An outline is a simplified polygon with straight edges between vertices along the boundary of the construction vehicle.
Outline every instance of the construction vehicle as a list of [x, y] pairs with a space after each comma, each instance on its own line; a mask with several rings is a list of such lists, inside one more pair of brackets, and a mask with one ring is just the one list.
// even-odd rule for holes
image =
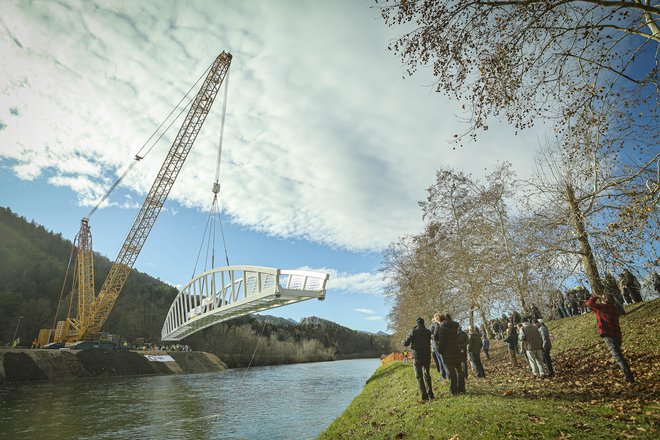
[[[58, 321], [54, 329], [53, 342], [69, 342], [98, 340], [103, 326], [109, 316], [143, 246], [179, 173], [226, 76], [233, 56], [223, 51], [214, 61], [199, 91], [193, 100], [187, 115], [127, 236], [99, 292], [95, 295], [92, 241], [88, 218], [83, 218], [73, 246], [77, 250], [73, 274], [72, 297], [77, 297], [77, 315], [71, 318], [71, 306], [66, 320]], [[41, 338], [51, 340], [51, 332], [47, 329], [39, 333]], [[136, 160], [143, 159], [136, 154]]]

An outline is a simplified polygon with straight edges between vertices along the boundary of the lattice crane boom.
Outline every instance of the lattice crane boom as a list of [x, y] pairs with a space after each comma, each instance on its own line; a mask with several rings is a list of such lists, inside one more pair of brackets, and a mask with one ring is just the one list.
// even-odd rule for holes
[[108, 317], [157, 218], [199, 132], [228, 71], [233, 55], [223, 51], [215, 60], [205, 80], [196, 96], [178, 133], [138, 214], [100, 291], [94, 298], [87, 316], [78, 318], [79, 329], [69, 334], [68, 341], [94, 338], [101, 330]]

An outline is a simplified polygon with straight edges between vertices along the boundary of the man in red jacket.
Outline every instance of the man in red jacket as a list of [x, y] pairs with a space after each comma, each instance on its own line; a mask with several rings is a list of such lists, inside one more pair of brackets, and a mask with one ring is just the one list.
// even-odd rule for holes
[[621, 305], [615, 304], [614, 298], [610, 295], [598, 296], [594, 294], [586, 303], [592, 312], [596, 313], [599, 333], [608, 349], [610, 350], [615, 361], [621, 368], [628, 382], [634, 382], [634, 377], [626, 360], [621, 351], [621, 345], [622, 337], [619, 322], [619, 316], [626, 313]]

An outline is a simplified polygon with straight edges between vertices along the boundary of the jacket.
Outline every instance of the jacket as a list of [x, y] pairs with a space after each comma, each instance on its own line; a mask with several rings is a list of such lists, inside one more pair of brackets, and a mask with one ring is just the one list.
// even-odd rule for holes
[[469, 342], [469, 338], [467, 334], [462, 330], [458, 330], [458, 339], [459, 349], [462, 355], [463, 360], [467, 359], [467, 346]]
[[452, 321], [445, 321], [437, 328], [436, 337], [439, 352], [442, 356], [444, 363], [451, 365], [456, 365], [460, 363], [462, 358], [459, 347], [458, 339], [458, 335]]
[[507, 345], [509, 350], [512, 350], [517, 351], [518, 337], [517, 333], [514, 328], [510, 328], [507, 336], [504, 340], [504, 341]]
[[622, 341], [622, 336], [619, 323], [619, 316], [626, 313], [623, 308], [613, 304], [598, 304], [595, 297], [591, 297], [587, 302], [587, 306], [591, 309], [592, 312], [596, 313], [598, 330], [601, 337], [611, 337], [619, 341]]
[[519, 334], [519, 338], [523, 343], [523, 349], [527, 351], [533, 351], [542, 350], [542, 339], [538, 329], [534, 326], [528, 323], [523, 323], [523, 326]]
[[411, 351], [413, 359], [426, 360], [431, 360], [431, 348], [430, 344], [431, 340], [431, 331], [425, 327], [422, 320], [421, 324], [418, 322], [417, 326], [411, 331], [403, 342], [403, 346], [411, 346]]
[[545, 351], [550, 350], [552, 347], [548, 328], [545, 324], [541, 324], [538, 328], [540, 334], [542, 339], [542, 349]]
[[430, 328], [430, 330], [432, 335], [431, 342], [432, 350], [436, 352], [438, 351], [437, 340], [437, 333], [441, 323], [433, 322]]
[[469, 336], [468, 349], [468, 351], [472, 353], [478, 353], [482, 350], [483, 344], [480, 335], [476, 333], [474, 333]]

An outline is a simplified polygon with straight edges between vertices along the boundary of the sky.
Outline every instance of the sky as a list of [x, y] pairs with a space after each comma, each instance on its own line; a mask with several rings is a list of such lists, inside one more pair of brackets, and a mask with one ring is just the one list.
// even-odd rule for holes
[[[325, 271], [330, 274], [326, 300], [305, 302], [272, 310], [269, 314], [298, 320], [306, 316], [318, 316], [361, 331], [387, 331], [388, 302], [383, 293], [386, 284], [379, 270], [384, 249], [401, 236], [420, 232], [423, 226], [419, 206], [439, 167], [453, 167], [480, 177], [506, 159], [522, 177], [533, 169], [533, 154], [545, 129], [541, 126], [515, 136], [513, 128], [496, 121], [474, 142], [456, 146], [453, 135], [465, 132], [463, 104], [435, 93], [432, 72], [423, 68], [412, 78], [405, 76], [406, 66], [386, 47], [400, 31], [385, 26], [372, 2], [359, 0], [315, 1], [23, 1], [3, 1], [0, 32], [0, 205], [73, 240], [81, 220], [131, 163], [135, 154], [222, 50], [234, 55], [226, 82], [228, 97], [220, 174], [222, 215], [230, 264]], [[135, 268], [176, 286], [184, 286], [192, 276], [212, 200], [224, 94], [221, 90], [137, 262]], [[95, 251], [114, 259], [180, 126], [180, 119], [130, 172], [90, 220]], [[215, 253], [225, 253], [220, 244]]]

